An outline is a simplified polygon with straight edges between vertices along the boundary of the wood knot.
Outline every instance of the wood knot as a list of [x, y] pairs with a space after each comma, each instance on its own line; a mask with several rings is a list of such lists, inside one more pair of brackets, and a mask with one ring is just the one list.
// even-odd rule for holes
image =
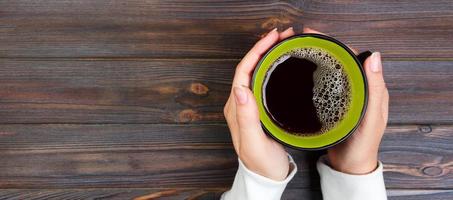
[[437, 176], [442, 175], [443, 171], [442, 168], [435, 166], [427, 166], [422, 169], [423, 174], [430, 176]]
[[419, 131], [423, 133], [431, 133], [432, 131], [432, 130], [431, 126], [427, 125], [422, 125], [424, 126], [419, 126]]
[[209, 89], [207, 86], [200, 83], [192, 83], [190, 86], [190, 91], [195, 94], [200, 95], [206, 95], [208, 93]]
[[201, 119], [201, 115], [194, 110], [190, 109], [184, 109], [186, 110], [182, 110], [179, 114], [179, 122], [184, 122], [184, 123], [197, 121]]

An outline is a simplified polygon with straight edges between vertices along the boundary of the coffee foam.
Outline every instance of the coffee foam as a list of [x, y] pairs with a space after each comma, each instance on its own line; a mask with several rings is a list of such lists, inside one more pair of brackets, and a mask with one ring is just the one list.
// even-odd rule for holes
[[[317, 68], [313, 74], [314, 85], [313, 90], [313, 102], [316, 109], [317, 115], [322, 125], [320, 132], [316, 134], [324, 133], [335, 127], [343, 118], [349, 107], [351, 90], [350, 88], [348, 76], [344, 70], [343, 65], [336, 59], [327, 52], [316, 48], [300, 48], [302, 49], [297, 49], [285, 54], [275, 61], [273, 64], [275, 66], [283, 62], [290, 57], [296, 57], [309, 60], [317, 65]], [[307, 133], [297, 133], [296, 134], [304, 135]]]

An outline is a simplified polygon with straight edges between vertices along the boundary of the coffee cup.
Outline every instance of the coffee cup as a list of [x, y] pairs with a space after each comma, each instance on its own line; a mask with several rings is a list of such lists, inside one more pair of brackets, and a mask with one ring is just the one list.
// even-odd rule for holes
[[331, 37], [319, 34], [307, 33], [293, 36], [286, 39], [273, 46], [261, 59], [254, 70], [251, 86], [254, 95], [257, 101], [261, 124], [266, 133], [277, 141], [289, 147], [304, 150], [315, 150], [327, 148], [339, 143], [349, 137], [359, 125], [366, 111], [368, 92], [367, 82], [363, 67], [364, 60], [372, 53], [368, 51], [357, 55], [343, 43]]

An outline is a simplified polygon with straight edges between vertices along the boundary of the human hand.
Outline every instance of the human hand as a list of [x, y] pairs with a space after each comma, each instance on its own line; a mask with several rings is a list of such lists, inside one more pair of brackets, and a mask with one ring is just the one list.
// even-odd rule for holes
[[[338, 171], [350, 174], [366, 174], [372, 172], [377, 168], [378, 160], [378, 151], [381, 140], [385, 130], [388, 118], [388, 109], [389, 95], [383, 77], [381, 57], [379, 52], [374, 52], [364, 63], [365, 72], [368, 82], [368, 88], [369, 94], [368, 99], [368, 103], [365, 115], [355, 132], [346, 140], [339, 144], [328, 149], [328, 157], [331, 167]], [[306, 28], [303, 32], [323, 34], [322, 33]]]
[[287, 176], [290, 169], [288, 157], [284, 148], [278, 143], [265, 134], [261, 126], [257, 104], [251, 89], [250, 91], [251, 74], [263, 54], [277, 42], [287, 37], [294, 35], [293, 28], [289, 28], [280, 34], [275, 28], [253, 46], [254, 47], [249, 51], [238, 65], [236, 69], [230, 95], [224, 108], [224, 114], [230, 130], [235, 150], [238, 156], [247, 168], [256, 173], [271, 179], [278, 181], [284, 180]]

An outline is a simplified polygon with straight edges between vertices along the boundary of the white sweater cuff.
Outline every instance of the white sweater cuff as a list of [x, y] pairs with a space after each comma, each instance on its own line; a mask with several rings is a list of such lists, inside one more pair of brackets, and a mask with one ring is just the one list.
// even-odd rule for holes
[[376, 170], [368, 174], [364, 175], [353, 175], [340, 172], [333, 169], [327, 164], [327, 160], [326, 156], [322, 156], [317, 163], [317, 168], [320, 175], [322, 192], [324, 200], [361, 200], [365, 199], [370, 200], [386, 200], [387, 198], [383, 175], [383, 166], [380, 161]]
[[294, 176], [297, 171], [297, 167], [292, 157], [288, 154], [289, 159], [291, 167], [290, 166], [291, 171], [285, 180], [281, 181], [276, 181], [260, 175], [247, 169], [239, 158], [239, 165], [232, 188], [226, 192], [222, 195], [221, 200], [278, 200], [280, 199], [287, 184]]

